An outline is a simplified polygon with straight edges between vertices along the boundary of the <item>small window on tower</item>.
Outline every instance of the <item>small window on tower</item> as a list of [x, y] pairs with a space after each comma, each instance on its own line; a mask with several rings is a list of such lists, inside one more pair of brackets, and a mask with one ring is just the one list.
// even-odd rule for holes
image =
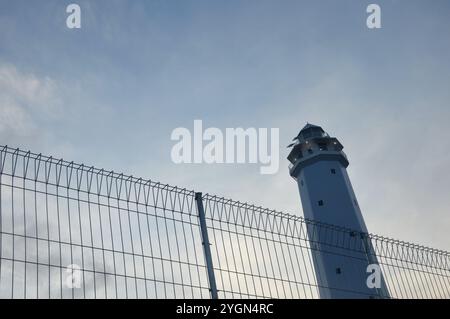
[[308, 153], [311, 154], [313, 153], [312, 149], [308, 149]]
[[323, 204], [323, 200], [319, 200], [318, 203], [319, 206], [323, 206], [324, 202]]
[[332, 169], [331, 170], [331, 174], [336, 174], [336, 170], [334, 168]]

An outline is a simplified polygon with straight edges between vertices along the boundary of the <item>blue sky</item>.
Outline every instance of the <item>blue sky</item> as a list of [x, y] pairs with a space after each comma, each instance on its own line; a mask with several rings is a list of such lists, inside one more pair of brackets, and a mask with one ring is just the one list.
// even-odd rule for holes
[[[450, 220], [450, 169], [449, 85], [450, 81], [449, 1], [148, 1], [75, 1], [82, 9], [82, 29], [70, 30], [65, 26], [67, 1], [0, 1], [0, 143], [142, 177], [257, 204], [301, 215], [301, 206], [297, 189], [287, 170], [287, 150], [283, 148], [307, 121], [320, 125], [342, 142], [350, 161], [349, 173], [370, 232], [448, 249]], [[177, 127], [193, 128], [193, 119], [203, 119], [204, 126], [225, 127], [279, 127], [281, 147], [280, 172], [274, 176], [259, 175], [259, 165], [174, 165], [170, 158], [172, 130]], [[377, 2], [382, 8], [382, 30], [368, 30], [365, 24], [367, 4]]]

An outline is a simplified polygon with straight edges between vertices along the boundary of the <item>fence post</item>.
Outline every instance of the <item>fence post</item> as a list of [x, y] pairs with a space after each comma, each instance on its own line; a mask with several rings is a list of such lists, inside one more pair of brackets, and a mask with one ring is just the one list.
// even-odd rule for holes
[[195, 195], [196, 204], [199, 218], [202, 240], [202, 242], [205, 258], [208, 275], [211, 297], [213, 299], [218, 299], [218, 295], [213, 266], [210, 247], [204, 210], [202, 198], [202, 192], [196, 192]]

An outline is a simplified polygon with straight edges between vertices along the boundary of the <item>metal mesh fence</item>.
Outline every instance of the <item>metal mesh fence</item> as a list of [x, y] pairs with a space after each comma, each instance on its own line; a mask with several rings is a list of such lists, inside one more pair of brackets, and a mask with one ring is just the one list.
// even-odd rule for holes
[[[0, 196], [1, 208], [1, 261], [0, 297], [37, 298], [205, 298], [209, 296], [197, 216], [194, 204], [194, 192], [80, 165], [4, 147], [1, 153]], [[69, 288], [67, 266], [76, 265], [82, 272], [82, 286], [77, 289]]]
[[[213, 263], [219, 288], [219, 296], [227, 298], [319, 298], [320, 278], [324, 270], [314, 266], [312, 254], [319, 251], [323, 254], [338, 255], [344, 259], [351, 260], [351, 264], [356, 266], [360, 263], [367, 266], [376, 254], [389, 294], [380, 295], [386, 298], [450, 298], [450, 253], [371, 234], [359, 233], [349, 229], [316, 222], [299, 217], [214, 196], [204, 195], [206, 215], [214, 259]], [[345, 291], [347, 287], [325, 287], [325, 288]], [[353, 291], [361, 295], [363, 291]]]
[[[388, 288], [390, 298], [450, 298], [450, 253], [374, 235], [356, 233], [351, 230], [306, 220], [302, 218], [206, 194], [200, 197], [206, 228], [202, 227], [196, 195], [193, 191], [83, 165], [2, 146], [0, 153], [0, 298], [211, 298], [217, 286], [218, 298], [319, 298], [321, 269], [313, 264], [313, 253], [334, 254], [351, 259], [353, 264], [367, 264], [371, 253], [376, 255]], [[325, 288], [343, 290], [348, 289], [343, 286]], [[79, 280], [73, 280], [76, 272]]]

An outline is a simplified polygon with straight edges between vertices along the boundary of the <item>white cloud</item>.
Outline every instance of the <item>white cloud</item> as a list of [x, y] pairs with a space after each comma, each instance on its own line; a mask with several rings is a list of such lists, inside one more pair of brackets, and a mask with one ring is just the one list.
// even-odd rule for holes
[[36, 139], [39, 134], [42, 134], [42, 130], [38, 126], [39, 121], [43, 119], [54, 118], [60, 115], [59, 99], [57, 95], [57, 87], [54, 80], [46, 76], [42, 77], [31, 73], [22, 72], [12, 65], [6, 64], [0, 64], [0, 133], [4, 140], [19, 142], [24, 139], [31, 138]]

